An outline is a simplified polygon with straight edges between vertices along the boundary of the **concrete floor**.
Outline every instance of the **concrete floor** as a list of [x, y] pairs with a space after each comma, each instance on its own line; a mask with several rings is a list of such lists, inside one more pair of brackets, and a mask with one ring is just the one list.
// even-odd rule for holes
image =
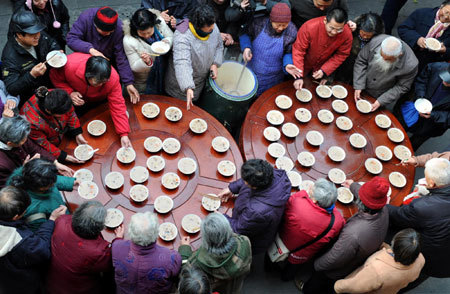
[[[274, 293], [280, 294], [289, 293], [300, 293], [292, 282], [283, 282], [274, 274], [268, 274], [263, 271], [263, 263], [262, 258], [255, 258], [251, 273], [247, 279], [244, 286], [243, 293], [247, 294]], [[126, 1], [120, 0], [63, 0], [65, 4], [69, 9], [72, 23], [84, 9], [92, 7], [98, 7], [106, 5], [110, 6], [118, 11], [122, 19], [129, 18], [132, 14], [140, 5], [140, 0], [130, 0]], [[430, 278], [416, 288], [406, 293], [415, 294], [436, 293], [443, 294], [450, 293], [450, 278], [446, 279], [440, 279]], [[381, 13], [385, 0], [348, 0], [350, 11], [350, 17], [353, 18], [363, 13], [370, 11], [377, 13]], [[450, 131], [447, 131], [442, 137], [430, 139], [422, 145], [416, 154], [422, 154], [437, 151], [444, 151], [449, 144], [450, 140]], [[5, 24], [0, 27], [0, 48], [3, 48], [5, 43], [9, 20], [12, 12], [12, 5], [10, 0], [0, 0], [0, 23]], [[397, 23], [401, 22], [417, 8], [439, 6], [442, 1], [438, 0], [418, 0], [417, 3], [410, 0], [403, 8], [400, 12]], [[416, 174], [416, 179], [423, 177], [423, 170], [418, 170]], [[395, 28], [393, 33], [396, 34]]]

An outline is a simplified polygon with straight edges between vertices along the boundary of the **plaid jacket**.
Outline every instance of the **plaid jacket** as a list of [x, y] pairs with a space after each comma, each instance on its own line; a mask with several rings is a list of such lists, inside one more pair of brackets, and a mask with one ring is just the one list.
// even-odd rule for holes
[[[67, 152], [61, 150], [58, 146], [61, 142], [63, 136], [66, 132], [73, 136], [75, 136], [82, 133], [82, 129], [78, 118], [73, 107], [66, 113], [57, 119], [53, 116], [49, 115], [39, 108], [36, 96], [32, 96], [22, 107], [20, 113], [25, 116], [31, 125], [31, 131], [29, 138], [48, 151], [60, 161], [64, 161], [67, 155]], [[43, 116], [38, 114], [37, 110], [43, 115]]]

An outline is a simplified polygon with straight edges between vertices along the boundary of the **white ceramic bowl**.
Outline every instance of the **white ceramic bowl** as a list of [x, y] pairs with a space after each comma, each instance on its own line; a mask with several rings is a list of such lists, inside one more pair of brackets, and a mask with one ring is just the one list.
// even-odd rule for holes
[[103, 121], [99, 120], [93, 120], [88, 124], [87, 129], [88, 133], [92, 135], [93, 136], [98, 136], [103, 135], [106, 131], [107, 127], [105, 123]]
[[265, 138], [269, 141], [273, 142], [279, 140], [281, 136], [281, 134], [279, 130], [276, 128], [271, 126], [266, 128], [265, 127], [263, 134]]
[[146, 138], [146, 140], [144, 142], [144, 147], [147, 151], [152, 153], [159, 152], [162, 148], [163, 144], [162, 140], [158, 137], [154, 136], [153, 136]]
[[119, 226], [119, 225], [123, 223], [124, 217], [122, 211], [116, 208], [110, 208], [108, 209], [107, 210], [107, 214], [105, 220], [105, 226], [110, 228], [114, 228]]
[[159, 225], [158, 232], [158, 234], [161, 239], [165, 241], [171, 241], [175, 239], [178, 234], [178, 230], [176, 226], [172, 223], [170, 222], [166, 222]]
[[292, 102], [293, 103], [291, 98], [285, 95], [280, 95], [276, 97], [275, 102], [277, 106], [281, 109], [285, 110], [290, 108], [292, 106]]
[[143, 105], [141, 109], [141, 113], [147, 118], [154, 118], [158, 116], [160, 112], [160, 109], [158, 105], [154, 103], [150, 102], [148, 102]]
[[149, 195], [149, 191], [147, 187], [143, 185], [139, 184], [131, 187], [129, 192], [130, 196], [131, 199], [136, 202], [141, 202], [145, 201], [148, 197]]
[[92, 158], [94, 154], [94, 153], [91, 152], [94, 150], [90, 145], [86, 144], [81, 144], [76, 147], [74, 151], [74, 156], [78, 159], [84, 161], [86, 161]]
[[134, 149], [132, 148], [126, 147], [128, 148], [122, 147], [118, 149], [116, 153], [116, 157], [121, 163], [128, 164], [134, 161], [136, 157], [136, 153]]
[[320, 85], [316, 87], [316, 93], [319, 97], [324, 98], [330, 98], [332, 96], [332, 92], [331, 88], [325, 85]]
[[179, 159], [179, 160], [177, 164], [178, 170], [184, 174], [189, 175], [194, 173], [197, 169], [197, 164], [195, 160], [191, 158], [187, 157], [186, 157]]
[[302, 90], [297, 90], [295, 94], [297, 99], [300, 101], [305, 103], [311, 101], [312, 97], [312, 96], [311, 92], [307, 89], [305, 88], [300, 89]]
[[230, 143], [228, 139], [222, 136], [216, 136], [212, 141], [212, 146], [215, 151], [221, 153], [226, 152], [230, 147]]
[[191, 119], [189, 126], [192, 132], [196, 133], [197, 134], [201, 134], [205, 132], [207, 130], [208, 126], [206, 121], [200, 118], [196, 118], [192, 120]]
[[139, 184], [144, 182], [148, 179], [149, 175], [148, 169], [143, 166], [134, 166], [130, 171], [130, 177], [132, 181]]
[[161, 181], [162, 185], [167, 189], [174, 189], [178, 188], [181, 182], [180, 178], [177, 174], [172, 172], [168, 172], [162, 176]]
[[228, 177], [228, 176], [232, 176], [236, 171], [236, 167], [234, 163], [231, 161], [227, 160], [223, 160], [218, 163], [217, 168], [218, 172], [222, 175]]
[[58, 50], [52, 50], [54, 51], [50, 51], [46, 56], [46, 60], [49, 65], [54, 68], [60, 68], [64, 66], [67, 62], [67, 58], [66, 54]]
[[151, 49], [155, 54], [163, 55], [167, 53], [170, 49], [170, 45], [166, 42], [162, 41], [158, 41], [153, 43], [152, 42]]
[[173, 106], [166, 108], [165, 114], [166, 118], [170, 121], [175, 122], [180, 121], [183, 115], [182, 112], [179, 108]]
[[169, 197], [165, 195], [161, 195], [156, 198], [154, 202], [154, 207], [157, 212], [163, 214], [170, 212], [173, 208], [174, 204], [173, 200]]
[[339, 99], [343, 99], [347, 97], [348, 93], [347, 89], [344, 87], [340, 85], [336, 85], [331, 88], [333, 96]]
[[99, 189], [96, 183], [91, 181], [84, 181], [80, 183], [78, 187], [78, 193], [80, 196], [81, 197], [85, 199], [92, 199], [96, 197], [98, 195]]
[[105, 176], [105, 184], [108, 188], [113, 189], [118, 189], [123, 186], [124, 182], [124, 178], [121, 172], [114, 171], [109, 173]]
[[165, 167], [165, 162], [164, 158], [158, 155], [155, 155], [148, 158], [146, 164], [148, 169], [153, 172], [158, 172], [164, 169]]

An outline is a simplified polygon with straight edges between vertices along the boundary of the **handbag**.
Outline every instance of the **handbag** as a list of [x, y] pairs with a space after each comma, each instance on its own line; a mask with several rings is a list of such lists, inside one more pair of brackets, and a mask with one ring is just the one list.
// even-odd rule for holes
[[296, 252], [309, 246], [322, 238], [329, 232], [332, 227], [334, 223], [335, 219], [334, 213], [331, 214], [330, 222], [327, 228], [319, 235], [315, 238], [291, 251], [289, 251], [281, 239], [278, 232], [275, 239], [269, 247], [267, 253], [269, 257], [272, 262], [280, 262], [286, 260], [291, 252]]

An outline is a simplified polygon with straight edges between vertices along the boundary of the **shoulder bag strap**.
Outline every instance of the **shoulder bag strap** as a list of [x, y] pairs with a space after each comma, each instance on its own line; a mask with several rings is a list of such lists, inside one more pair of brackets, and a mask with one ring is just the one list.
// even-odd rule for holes
[[334, 213], [332, 213], [331, 216], [330, 222], [327, 228], [319, 235], [317, 237], [302, 245], [293, 250], [289, 251], [292, 253], [296, 252], [309, 246], [322, 238], [329, 232], [332, 227], [334, 223], [335, 219]]

